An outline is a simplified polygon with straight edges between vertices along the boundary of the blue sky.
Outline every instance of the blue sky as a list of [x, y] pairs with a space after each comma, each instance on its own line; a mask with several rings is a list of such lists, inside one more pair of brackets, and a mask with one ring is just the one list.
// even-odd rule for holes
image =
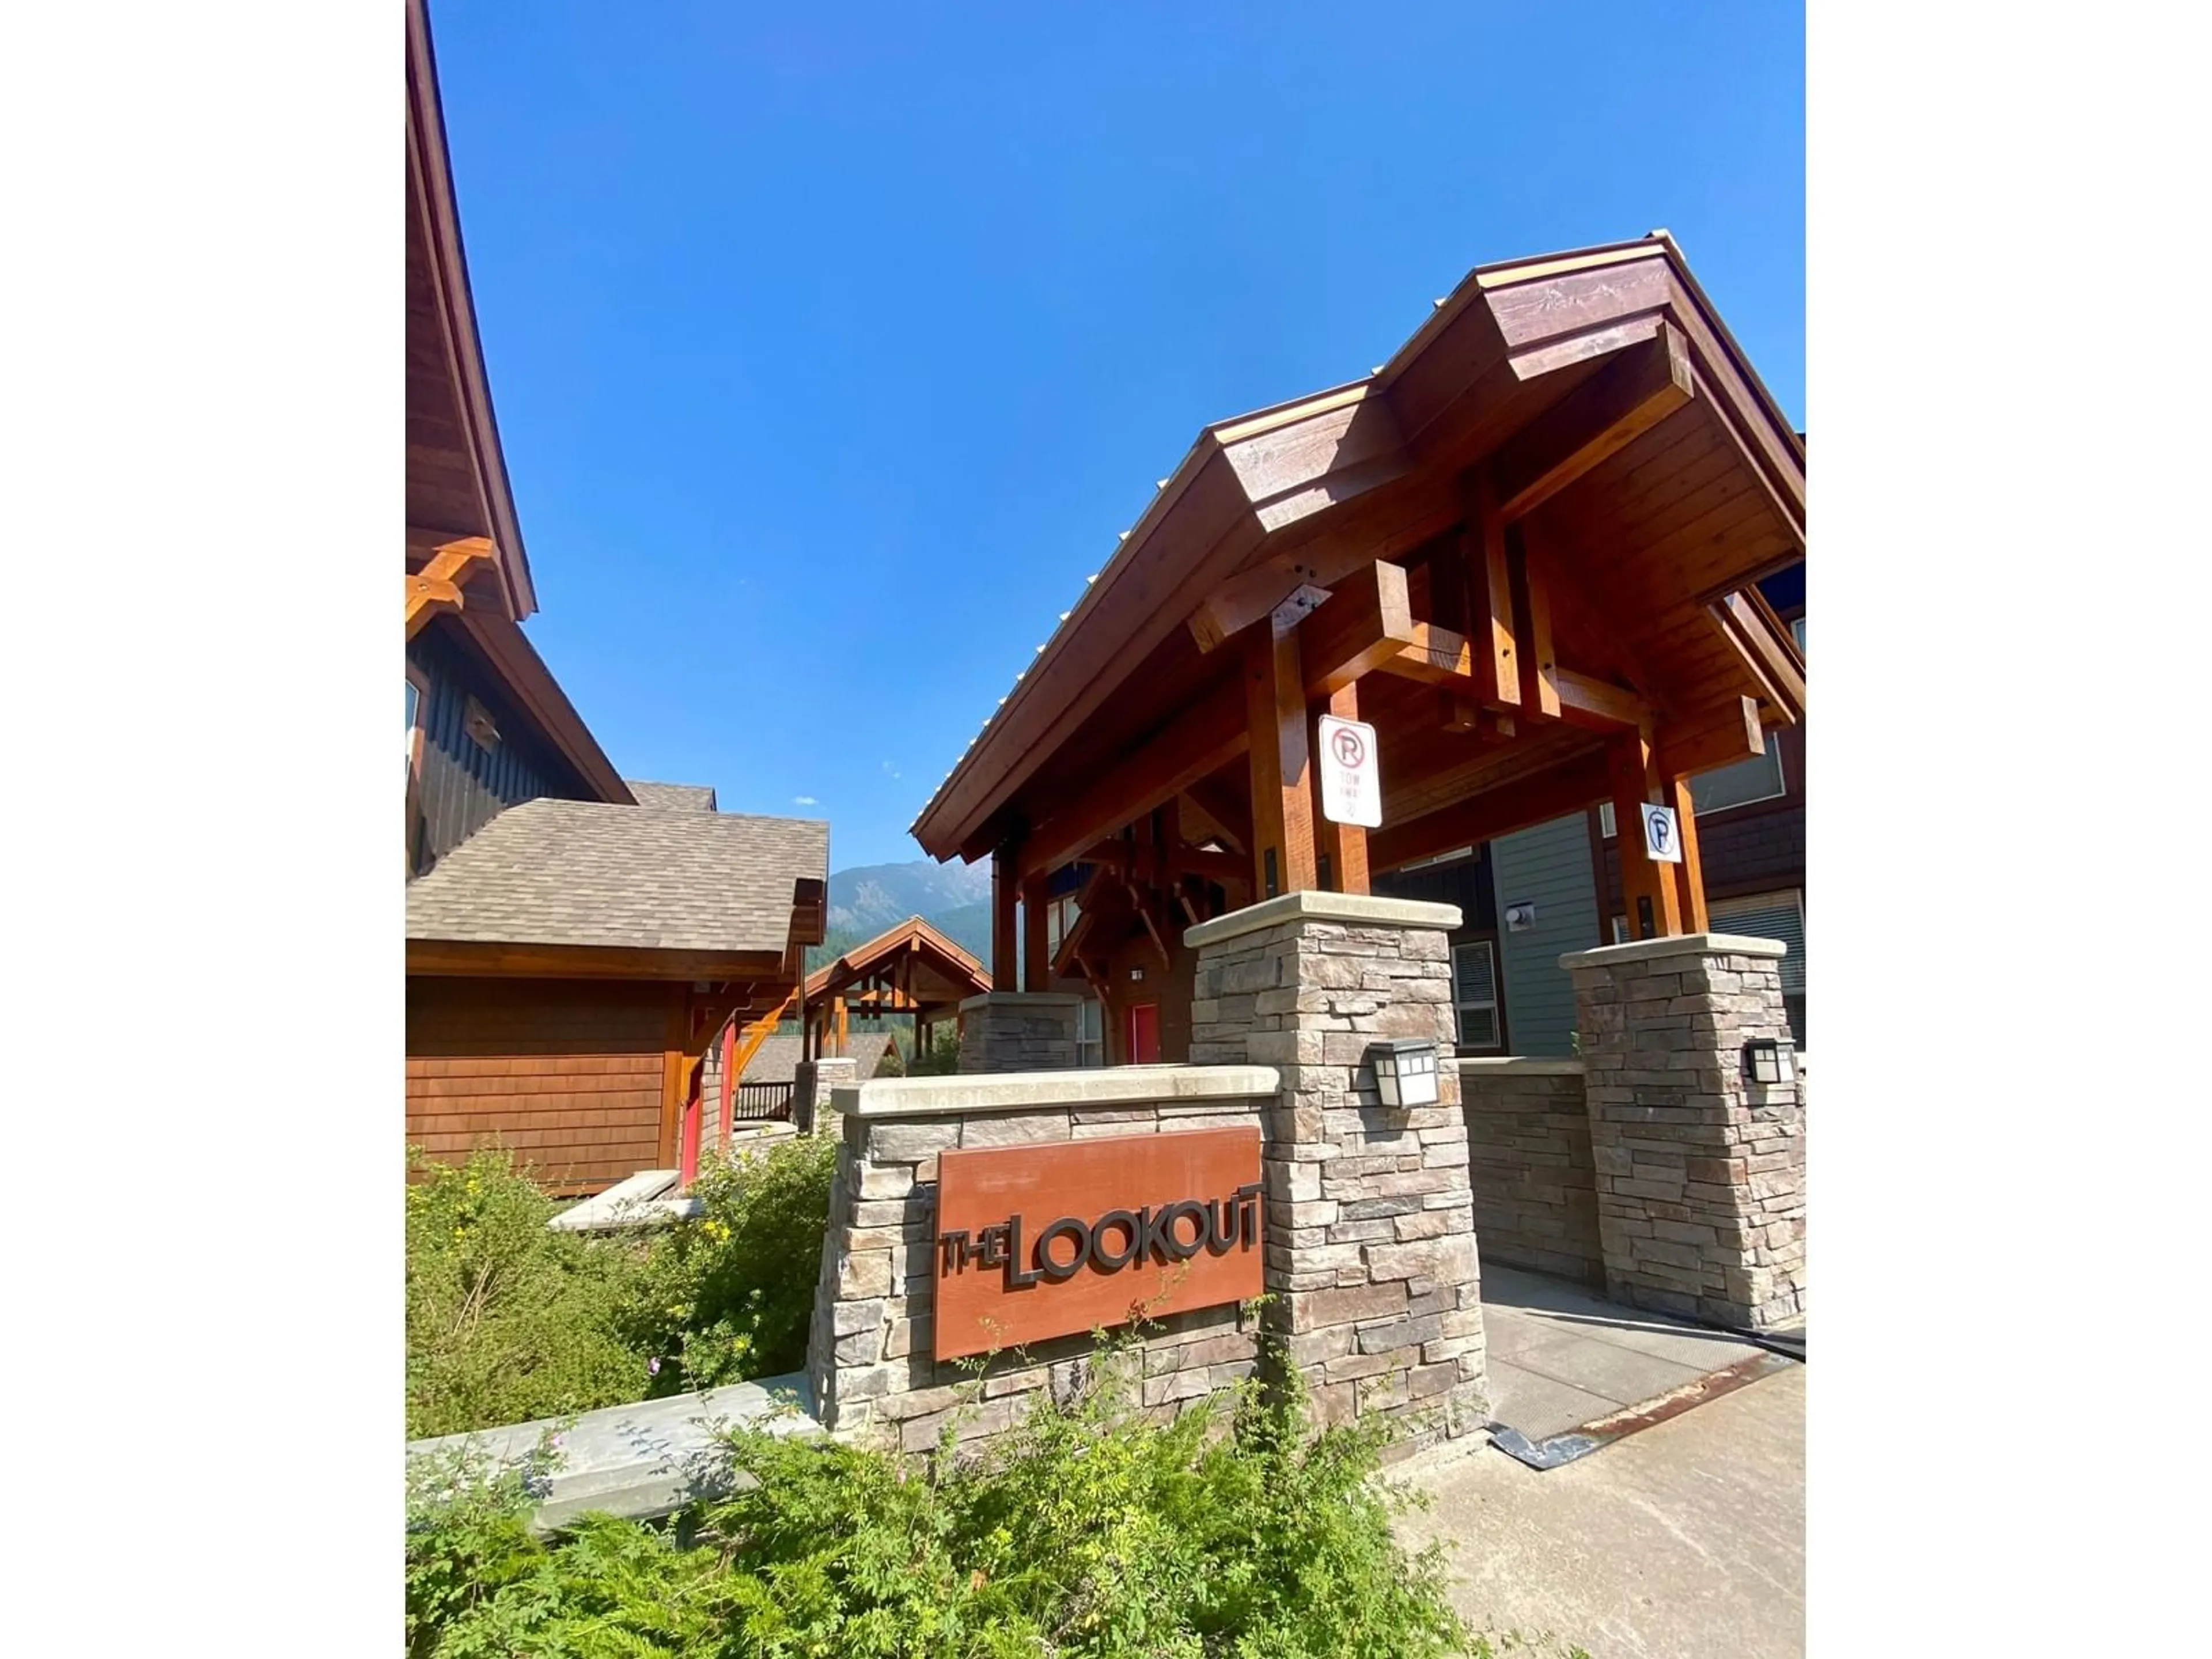
[[921, 856], [905, 826], [1204, 423], [1358, 376], [1386, 357], [1473, 264], [1669, 228], [1784, 409], [1804, 424], [1803, 17], [1789, 4], [1546, 8], [1459, 5], [605, 6], [433, 0], [432, 21], [471, 276], [504, 445], [542, 606], [528, 631], [619, 769], [632, 776], [715, 785], [723, 810], [827, 817], [835, 867]]

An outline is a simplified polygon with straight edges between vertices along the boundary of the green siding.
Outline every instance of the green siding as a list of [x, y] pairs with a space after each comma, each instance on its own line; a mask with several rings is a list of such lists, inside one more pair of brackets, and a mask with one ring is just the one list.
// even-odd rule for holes
[[[1522, 1056], [1564, 1057], [1571, 1054], [1577, 1017], [1572, 984], [1558, 959], [1566, 952], [1594, 948], [1601, 940], [1586, 816], [1577, 813], [1496, 840], [1491, 843], [1504, 984], [1504, 999], [1511, 1052]], [[1514, 933], [1505, 921], [1509, 906], [1532, 902], [1537, 909], [1534, 927]]]

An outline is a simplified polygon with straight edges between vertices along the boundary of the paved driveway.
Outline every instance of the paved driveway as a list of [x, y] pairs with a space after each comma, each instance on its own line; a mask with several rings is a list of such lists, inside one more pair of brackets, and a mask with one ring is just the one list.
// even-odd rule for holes
[[1790, 1659], [1804, 1652], [1804, 1367], [1794, 1364], [1560, 1467], [1540, 1473], [1490, 1447], [1403, 1472], [1411, 1484], [1433, 1495], [1434, 1507], [1400, 1522], [1408, 1544], [1443, 1540], [1455, 1576], [1455, 1602], [1480, 1629], [1547, 1635], [1585, 1648], [1595, 1659]]

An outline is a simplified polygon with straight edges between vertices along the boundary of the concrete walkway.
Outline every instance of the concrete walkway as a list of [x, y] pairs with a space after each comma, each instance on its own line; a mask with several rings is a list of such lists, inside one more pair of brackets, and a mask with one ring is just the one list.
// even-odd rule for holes
[[1623, 1307], [1569, 1281], [1486, 1262], [1482, 1269], [1482, 1292], [1494, 1419], [1537, 1443], [1685, 1389], [1705, 1377], [1761, 1358], [1768, 1352], [1757, 1345], [1666, 1317]]
[[1480, 1630], [1540, 1638], [1579, 1645], [1596, 1659], [1784, 1659], [1804, 1653], [1804, 1367], [1785, 1361], [1783, 1370], [1558, 1468], [1540, 1472], [1489, 1449], [1403, 1472], [1408, 1483], [1433, 1495], [1434, 1507], [1401, 1519], [1400, 1534], [1412, 1547], [1441, 1540], [1448, 1548], [1456, 1606]]

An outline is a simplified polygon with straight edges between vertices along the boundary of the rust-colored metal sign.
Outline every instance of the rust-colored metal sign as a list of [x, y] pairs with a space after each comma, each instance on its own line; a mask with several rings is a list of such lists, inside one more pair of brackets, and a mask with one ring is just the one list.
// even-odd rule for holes
[[934, 1355], [941, 1360], [1128, 1322], [1139, 1312], [1150, 1318], [1256, 1297], [1264, 1289], [1261, 1133], [1256, 1126], [940, 1153], [935, 1269]]

